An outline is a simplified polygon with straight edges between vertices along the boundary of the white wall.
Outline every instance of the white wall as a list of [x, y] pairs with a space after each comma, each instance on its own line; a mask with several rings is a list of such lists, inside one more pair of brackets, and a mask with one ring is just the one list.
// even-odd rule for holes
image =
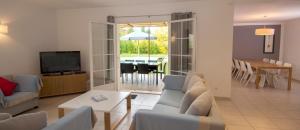
[[0, 5], [0, 20], [4, 23], [8, 24], [8, 34], [0, 34], [0, 75], [10, 74], [31, 73], [39, 73], [39, 51], [43, 51], [56, 50], [57, 46], [57, 40], [56, 11], [38, 8], [30, 4], [25, 3], [21, 2], [11, 1], [2, 1]]
[[285, 22], [284, 25], [284, 42], [283, 59], [286, 63], [287, 62], [291, 63], [293, 66], [293, 78], [299, 80], [300, 80], [300, 58], [299, 60], [300, 52], [300, 36], [299, 38], [300, 30], [300, 18], [298, 19], [290, 20]]
[[209, 84], [213, 89], [216, 96], [225, 97], [229, 97], [231, 89], [231, 66], [232, 50], [233, 18], [233, 5], [231, 4], [231, 0], [204, 0], [206, 1], [163, 4], [142, 5], [99, 8], [85, 9], [76, 9], [62, 10], [58, 11], [58, 34], [59, 50], [80, 50], [82, 53], [82, 61], [83, 69], [88, 71], [89, 69], [89, 27], [89, 21], [93, 20], [105, 22], [107, 15], [118, 16], [154, 15], [163, 14], [169, 14], [173, 12], [188, 11], [196, 12], [197, 24], [196, 28], [197, 30], [197, 71], [204, 74]]

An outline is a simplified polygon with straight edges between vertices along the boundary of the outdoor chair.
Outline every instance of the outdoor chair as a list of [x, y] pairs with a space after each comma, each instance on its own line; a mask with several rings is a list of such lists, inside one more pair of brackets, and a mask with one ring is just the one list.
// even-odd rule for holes
[[160, 68], [157, 72], [157, 70], [153, 70], [153, 73], [157, 73], [160, 74], [160, 79], [162, 79], [162, 75], [166, 73], [166, 67], [167, 63], [161, 63], [163, 64], [161, 68], [160, 66]]
[[133, 74], [138, 70], [135, 69], [133, 64], [131, 63], [121, 63], [121, 74], [123, 84], [124, 82], [124, 77], [123, 79], [124, 74], [131, 74], [131, 79], [133, 84]]
[[148, 76], [148, 85], [149, 83], [150, 78], [149, 74], [151, 73], [151, 70], [148, 64], [138, 64], [137, 67], [138, 74], [141, 74], [141, 83], [143, 79], [143, 75], [145, 79], [145, 74], [147, 74]]

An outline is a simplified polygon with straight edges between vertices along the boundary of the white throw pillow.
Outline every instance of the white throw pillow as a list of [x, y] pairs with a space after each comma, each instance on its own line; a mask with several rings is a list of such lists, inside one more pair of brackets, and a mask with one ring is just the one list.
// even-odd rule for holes
[[211, 107], [213, 99], [213, 98], [210, 91], [209, 90], [205, 92], [196, 98], [190, 106], [186, 112], [186, 114], [201, 116], [207, 116], [209, 114]]
[[193, 85], [185, 94], [181, 102], [180, 109], [180, 113], [184, 114], [196, 98], [206, 91], [207, 91], [207, 89], [205, 85], [200, 81], [199, 81]]

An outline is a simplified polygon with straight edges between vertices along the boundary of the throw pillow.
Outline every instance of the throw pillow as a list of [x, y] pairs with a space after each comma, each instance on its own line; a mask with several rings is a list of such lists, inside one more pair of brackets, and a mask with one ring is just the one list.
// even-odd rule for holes
[[195, 74], [193, 74], [190, 76], [186, 78], [190, 78], [186, 80], [182, 89], [182, 90], [184, 93], [192, 87], [196, 82], [201, 81], [203, 80], [197, 75]]
[[4, 78], [0, 77], [0, 88], [2, 92], [5, 96], [9, 96], [13, 94], [13, 92], [15, 89], [17, 85], [17, 84], [8, 80]]
[[33, 113], [20, 115], [16, 117], [15, 117], [0, 121], [0, 130], [40, 130], [47, 126], [47, 116], [46, 112], [36, 112], [38, 113]]
[[201, 116], [207, 116], [209, 114], [211, 107], [213, 99], [213, 98], [209, 90], [205, 92], [196, 98], [190, 106], [186, 112], [186, 114]]
[[180, 109], [180, 113], [185, 113], [195, 99], [207, 90], [206, 86], [200, 81], [199, 81], [193, 85], [191, 89], [186, 92], [181, 102]]

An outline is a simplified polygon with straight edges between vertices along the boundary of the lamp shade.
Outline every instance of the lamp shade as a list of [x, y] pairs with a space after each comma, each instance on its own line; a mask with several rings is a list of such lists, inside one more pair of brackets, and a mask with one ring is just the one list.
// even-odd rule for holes
[[274, 35], [275, 29], [269, 28], [259, 28], [255, 30], [255, 35]]
[[0, 33], [8, 33], [8, 26], [6, 25], [0, 24]]

